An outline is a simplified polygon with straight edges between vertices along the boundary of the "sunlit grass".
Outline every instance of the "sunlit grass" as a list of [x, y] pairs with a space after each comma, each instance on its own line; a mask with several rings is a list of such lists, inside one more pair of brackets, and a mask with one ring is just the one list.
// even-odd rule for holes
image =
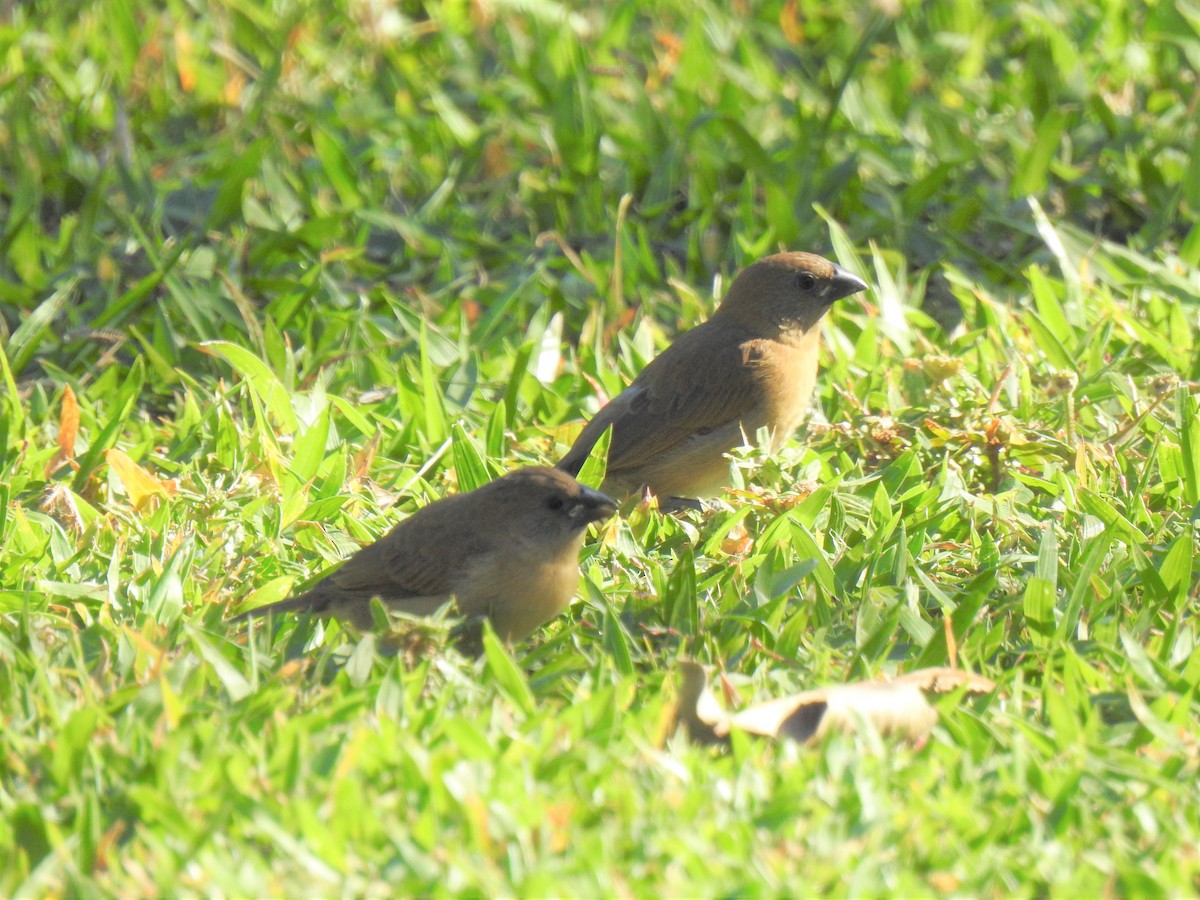
[[[0, 889], [7, 893], [680, 895], [746, 893], [1182, 895], [1200, 890], [1196, 518], [1200, 502], [1200, 227], [1193, 70], [1200, 34], [1186, 6], [982, 5], [644, 4], [252, 4], [229, 0], [211, 5], [111, 3], [70, 10], [15, 5], [0, 28], [0, 381], [0, 747]], [[229, 627], [228, 611], [283, 598], [420, 506], [518, 465], [557, 460], [578, 426], [680, 331], [705, 318], [741, 264], [782, 247], [826, 253], [872, 282], [873, 291], [829, 315], [813, 421], [773, 460], [748, 450], [727, 509], [672, 518], [633, 504], [583, 551], [580, 599], [525, 646], [470, 661], [449, 650], [415, 661], [329, 622]], [[999, 694], [977, 707], [950, 706], [922, 749], [841, 736], [814, 750], [736, 738], [726, 752], [688, 745], [671, 731], [674, 661], [684, 654], [723, 668], [744, 700], [954, 661], [999, 682]]]

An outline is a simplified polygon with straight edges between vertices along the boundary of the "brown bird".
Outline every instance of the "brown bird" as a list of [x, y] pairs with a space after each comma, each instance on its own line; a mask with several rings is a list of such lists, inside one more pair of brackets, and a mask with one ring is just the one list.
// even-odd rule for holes
[[604, 489], [622, 495], [646, 489], [660, 497], [696, 498], [716, 495], [729, 481], [729, 462], [725, 455], [765, 426], [771, 433], [771, 448], [777, 448], [791, 435], [808, 407], [817, 374], [820, 321], [833, 302], [866, 289], [866, 282], [819, 256], [791, 251], [768, 257], [741, 271], [711, 319], [683, 334], [647, 366], [626, 390], [607, 404], [588, 423], [558, 468], [575, 476], [607, 427], [613, 426]]
[[377, 597], [390, 607], [416, 615], [432, 614], [453, 595], [459, 612], [469, 619], [488, 617], [498, 635], [509, 642], [521, 640], [566, 608], [580, 580], [578, 556], [588, 524], [609, 519], [617, 508], [613, 500], [554, 468], [521, 468], [473, 491], [446, 497], [425, 507], [397, 525], [388, 535], [358, 551], [343, 565], [301, 596], [253, 609], [235, 618], [293, 611], [336, 617], [364, 630], [371, 627], [370, 599]]

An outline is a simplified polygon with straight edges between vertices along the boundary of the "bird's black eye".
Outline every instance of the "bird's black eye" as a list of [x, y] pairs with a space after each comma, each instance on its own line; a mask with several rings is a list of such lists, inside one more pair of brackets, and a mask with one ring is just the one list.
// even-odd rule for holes
[[560, 510], [564, 507], [565, 502], [561, 496], [552, 496], [545, 501], [545, 505], [549, 510], [556, 511]]
[[813, 289], [816, 284], [816, 278], [811, 274], [807, 272], [801, 272], [797, 277], [797, 284], [802, 291], [809, 291]]

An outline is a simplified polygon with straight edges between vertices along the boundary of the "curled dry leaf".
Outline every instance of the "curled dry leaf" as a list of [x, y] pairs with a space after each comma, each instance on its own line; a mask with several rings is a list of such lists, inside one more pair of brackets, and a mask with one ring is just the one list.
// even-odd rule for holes
[[127, 454], [117, 449], [106, 450], [105, 459], [120, 481], [135, 508], [140, 508], [149, 496], [166, 497], [178, 493], [174, 479], [160, 480], [130, 458]]
[[47, 480], [63, 461], [70, 464], [73, 469], [78, 469], [78, 465], [75, 461], [75, 447], [80, 421], [80, 412], [76, 397], [69, 383], [64, 388], [57, 440], [59, 449], [47, 464], [45, 470]]
[[945, 693], [960, 689], [973, 694], [991, 693], [997, 687], [991, 680], [961, 670], [945, 668], [922, 669], [887, 681], [869, 681], [830, 686], [756, 704], [734, 714], [723, 709], [712, 694], [704, 667], [688, 660], [680, 664], [681, 679], [677, 717], [694, 740], [709, 742], [725, 740], [733, 728], [758, 736], [783, 737], [814, 744], [832, 730], [853, 731], [867, 721], [882, 735], [895, 735], [915, 741], [925, 738], [937, 720], [937, 713], [926, 697], [926, 693]]
[[722, 551], [731, 556], [741, 556], [748, 553], [753, 548], [753, 540], [743, 522], [739, 521], [731, 528], [721, 544]]

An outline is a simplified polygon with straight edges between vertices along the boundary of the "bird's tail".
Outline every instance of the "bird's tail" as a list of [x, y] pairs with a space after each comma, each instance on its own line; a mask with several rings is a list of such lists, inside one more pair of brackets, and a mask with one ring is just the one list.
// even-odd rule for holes
[[554, 467], [574, 477], [577, 477], [588, 457], [587, 449], [583, 453], [579, 453], [577, 448], [572, 448]]
[[588, 434], [589, 430], [586, 425], [569, 450], [555, 466], [559, 470], [565, 472], [573, 477], [577, 477], [587, 460], [596, 442], [595, 438]]

